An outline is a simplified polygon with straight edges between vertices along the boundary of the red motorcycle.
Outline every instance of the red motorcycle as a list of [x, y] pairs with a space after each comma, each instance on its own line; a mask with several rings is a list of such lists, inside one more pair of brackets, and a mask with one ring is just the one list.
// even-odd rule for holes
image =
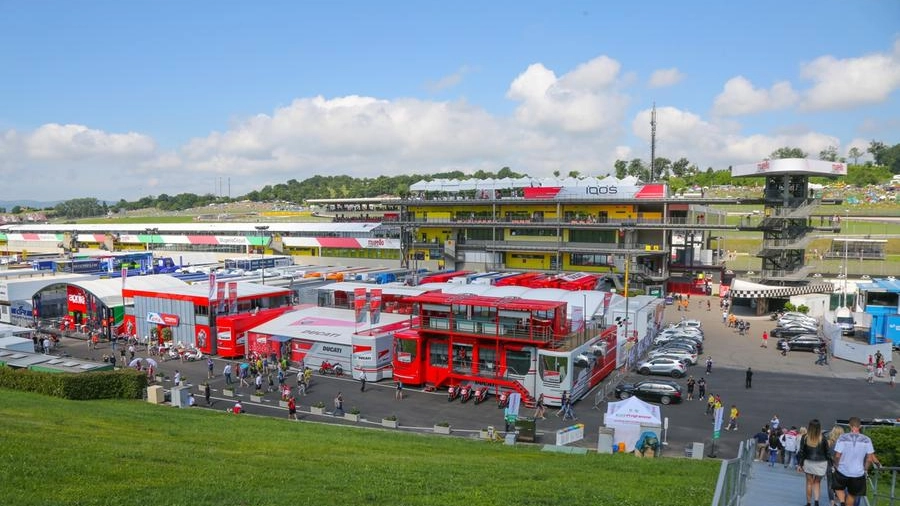
[[448, 388], [448, 402], [451, 402], [456, 399], [459, 395], [460, 387], [454, 385], [450, 385]]
[[474, 390], [474, 402], [476, 405], [486, 400], [489, 393], [489, 390], [487, 386], [480, 386]]
[[499, 394], [497, 402], [498, 404], [498, 408], [502, 409], [508, 406], [510, 394], [511, 392], [504, 391]]
[[471, 399], [473, 393], [473, 389], [472, 385], [464, 385], [460, 387], [460, 392], [459, 392], [461, 403], [465, 403]]
[[319, 372], [320, 375], [333, 375], [339, 377], [343, 375], [343, 369], [341, 365], [337, 362], [331, 363], [327, 361], [323, 361], [320, 365]]

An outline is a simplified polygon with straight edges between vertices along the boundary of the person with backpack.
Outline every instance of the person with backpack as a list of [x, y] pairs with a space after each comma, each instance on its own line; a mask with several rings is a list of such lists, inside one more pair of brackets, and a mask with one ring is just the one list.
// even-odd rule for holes
[[740, 414], [738, 409], [735, 404], [732, 404], [730, 411], [730, 416], [729, 423], [726, 430], [738, 430], [737, 423], [738, 418]]

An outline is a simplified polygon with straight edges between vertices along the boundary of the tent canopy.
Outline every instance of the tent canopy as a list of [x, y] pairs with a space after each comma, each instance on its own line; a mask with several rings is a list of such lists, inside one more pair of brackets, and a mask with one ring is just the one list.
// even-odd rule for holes
[[635, 397], [630, 398], [617, 402], [608, 403], [606, 415], [604, 420], [607, 426], [618, 424], [629, 424], [660, 425], [662, 420], [660, 410], [658, 406], [647, 403]]

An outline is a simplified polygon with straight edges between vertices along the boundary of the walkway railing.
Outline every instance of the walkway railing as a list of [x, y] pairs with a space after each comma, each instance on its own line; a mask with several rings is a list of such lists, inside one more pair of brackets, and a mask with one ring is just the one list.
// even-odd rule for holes
[[900, 505], [900, 497], [898, 497], [897, 483], [898, 473], [900, 473], [900, 467], [880, 467], [871, 471], [868, 478], [869, 484], [869, 491], [867, 499], [867, 504], [871, 506], [889, 506]]
[[739, 447], [738, 457], [722, 461], [714, 495], [712, 506], [740, 506], [746, 489], [746, 482], [749, 477], [754, 455], [755, 441], [751, 439], [742, 442]]

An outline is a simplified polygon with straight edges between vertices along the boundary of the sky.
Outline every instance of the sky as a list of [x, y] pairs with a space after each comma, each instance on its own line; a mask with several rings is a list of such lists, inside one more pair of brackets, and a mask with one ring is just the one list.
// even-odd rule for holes
[[674, 160], [683, 156], [703, 169], [759, 161], [782, 146], [799, 147], [814, 156], [831, 145], [844, 157], [852, 146], [865, 150], [871, 140], [900, 144], [900, 2], [892, 0], [753, 1], [536, 2], [280, 1], [124, 1], [0, 0], [0, 198], [48, 201], [86, 197], [113, 200], [187, 192], [240, 195], [267, 185], [319, 175], [379, 176], [416, 173], [496, 171], [505, 166], [534, 177], [548, 177], [555, 171], [602, 177], [612, 171], [615, 159], [650, 158], [650, 110], [657, 107], [657, 155]]

